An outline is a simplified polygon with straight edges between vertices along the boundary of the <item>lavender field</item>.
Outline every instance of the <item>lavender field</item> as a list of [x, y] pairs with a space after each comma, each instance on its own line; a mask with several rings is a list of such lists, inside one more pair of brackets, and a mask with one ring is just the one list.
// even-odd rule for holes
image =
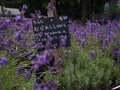
[[[25, 20], [25, 17], [23, 15], [14, 17], [14, 19], [10, 17], [10, 14], [8, 14], [8, 17], [0, 17], [0, 90], [110, 90], [114, 87], [120, 84], [120, 21], [110, 21], [106, 24], [101, 24], [98, 22], [93, 22], [87, 21], [87, 23], [83, 25], [77, 21], [73, 21], [69, 20], [69, 31], [70, 35], [71, 47], [67, 48], [63, 47], [66, 43], [66, 38], [62, 37], [60, 41], [62, 47], [59, 48], [59, 53], [60, 57], [56, 60], [54, 60], [54, 56], [50, 48], [50, 43], [51, 39], [48, 35], [48, 40], [46, 46], [46, 51], [38, 51], [41, 47], [41, 43], [35, 43], [35, 37], [33, 31], [32, 20]], [[39, 11], [34, 14], [32, 14], [33, 18], [40, 16]]]

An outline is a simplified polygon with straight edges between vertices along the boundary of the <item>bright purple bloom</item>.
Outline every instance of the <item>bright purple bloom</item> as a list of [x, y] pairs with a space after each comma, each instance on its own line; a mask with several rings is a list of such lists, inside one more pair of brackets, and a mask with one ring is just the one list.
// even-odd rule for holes
[[51, 51], [49, 50], [45, 50], [43, 55], [45, 63], [47, 64], [53, 59], [53, 55]]
[[16, 16], [15, 19], [17, 21], [21, 19], [21, 16]]
[[7, 23], [11, 22], [10, 18], [6, 18], [5, 20]]
[[1, 59], [4, 65], [5, 64], [6, 64], [8, 59], [5, 57], [1, 58]]
[[8, 59], [5, 57], [1, 58], [0, 59], [0, 67], [1, 67], [5, 64], [7, 63]]

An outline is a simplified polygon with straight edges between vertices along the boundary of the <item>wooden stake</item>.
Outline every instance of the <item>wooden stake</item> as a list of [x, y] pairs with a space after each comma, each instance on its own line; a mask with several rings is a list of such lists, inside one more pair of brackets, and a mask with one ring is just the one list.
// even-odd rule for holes
[[[59, 57], [59, 50], [57, 49], [52, 49], [52, 52], [54, 56], [55, 62]], [[54, 17], [54, 15], [53, 11], [49, 11], [47, 12], [48, 16], [49, 17]]]

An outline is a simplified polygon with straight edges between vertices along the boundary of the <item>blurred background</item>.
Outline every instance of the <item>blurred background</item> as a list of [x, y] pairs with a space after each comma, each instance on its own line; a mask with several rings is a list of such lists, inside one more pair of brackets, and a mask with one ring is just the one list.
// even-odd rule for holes
[[86, 20], [97, 20], [95, 19], [99, 20], [99, 19], [101, 20], [110, 18], [108, 19], [112, 20], [114, 19], [119, 20], [120, 18], [120, 0], [1, 0], [0, 3], [1, 6], [3, 6], [11, 8], [16, 8], [21, 9], [21, 7], [24, 3], [25, 4], [28, 6], [28, 9], [25, 15], [28, 17], [30, 17], [30, 14], [34, 12], [36, 10], [40, 10], [42, 14], [42, 15], [46, 15], [47, 13], [46, 14], [47, 10], [46, 7], [48, 3], [48, 2], [52, 2], [52, 4], [56, 7], [57, 11], [57, 14], [60, 15], [67, 15], [70, 17], [68, 18], [74, 19], [78, 19], [82, 21], [82, 22], [86, 22]]

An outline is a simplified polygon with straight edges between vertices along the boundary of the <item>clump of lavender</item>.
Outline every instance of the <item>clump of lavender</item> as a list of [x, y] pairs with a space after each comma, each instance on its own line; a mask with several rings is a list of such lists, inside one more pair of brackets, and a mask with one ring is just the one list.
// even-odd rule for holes
[[53, 59], [53, 55], [51, 51], [49, 50], [45, 50], [43, 54], [37, 54], [36, 56], [36, 60], [32, 61], [32, 63], [30, 63], [34, 66], [34, 70], [37, 70], [44, 65], [46, 65], [50, 63]]

